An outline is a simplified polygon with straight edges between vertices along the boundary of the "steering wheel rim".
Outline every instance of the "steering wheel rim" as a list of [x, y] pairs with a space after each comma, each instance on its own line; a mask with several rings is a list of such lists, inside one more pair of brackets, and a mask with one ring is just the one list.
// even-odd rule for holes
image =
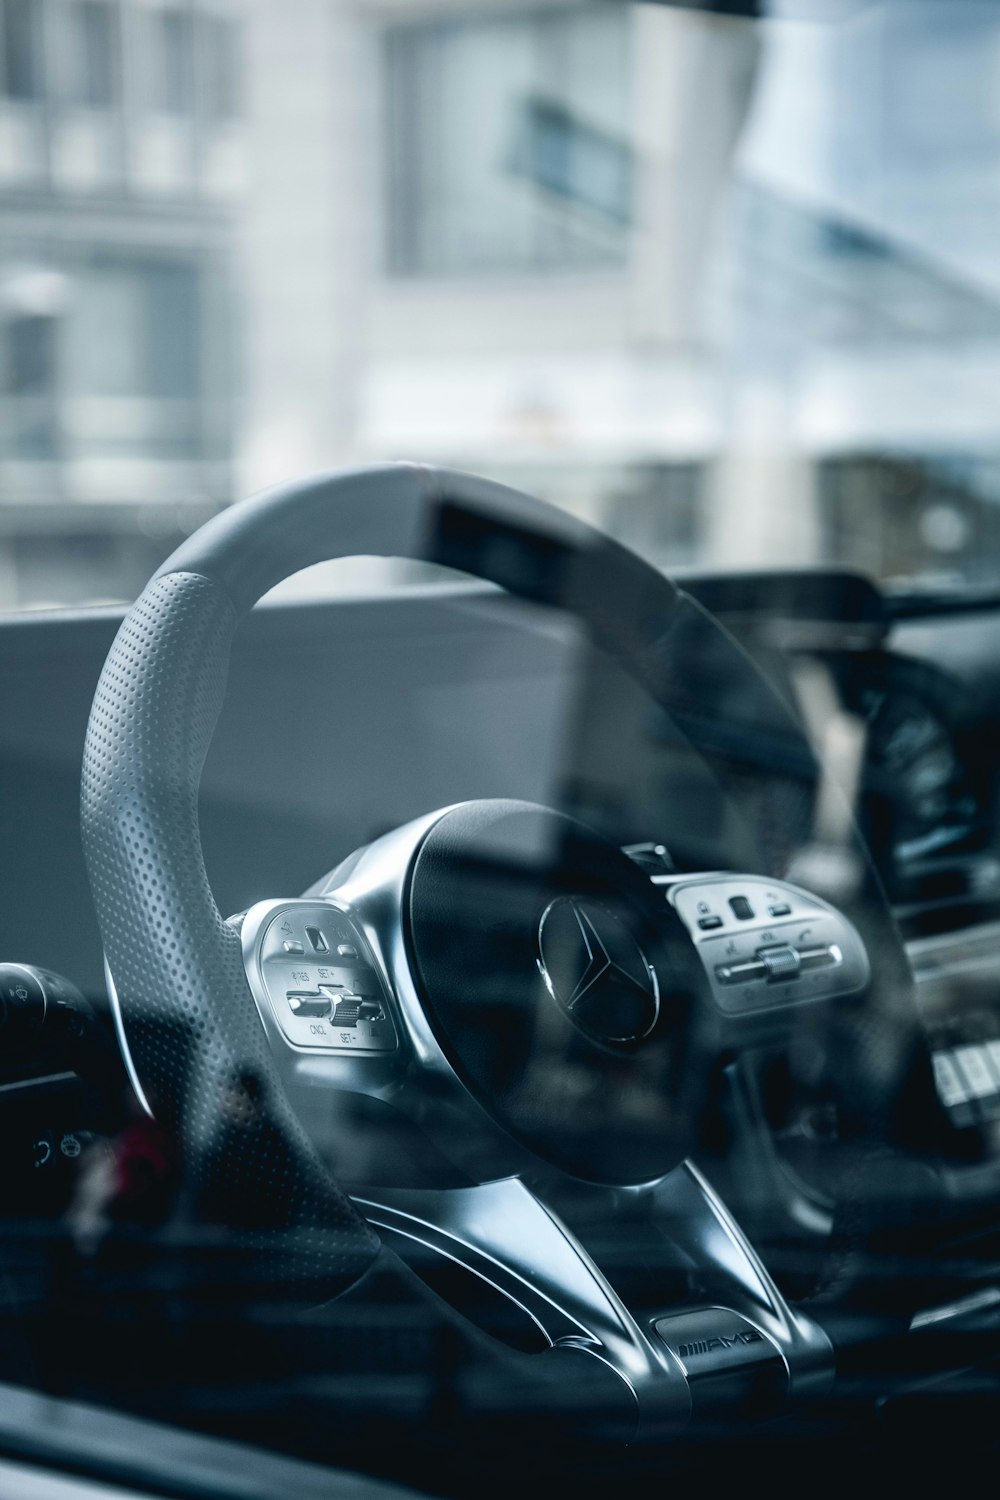
[[[724, 756], [710, 743], [697, 743], [698, 717], [677, 659], [697, 659], [700, 638], [721, 628], [652, 566], [594, 528], [518, 491], [455, 471], [403, 464], [334, 473], [270, 491], [222, 513], [183, 544], [161, 567], [126, 616], [97, 687], [85, 748], [82, 805], [84, 847], [112, 984], [120, 1040], [141, 1095], [178, 1133], [186, 1151], [205, 1152], [218, 1134], [219, 1101], [228, 1081], [249, 1071], [264, 1079], [269, 1132], [245, 1140], [231, 1171], [272, 1205], [267, 1225], [255, 1234], [280, 1257], [279, 1279], [321, 1284], [327, 1297], [349, 1286], [373, 1263], [379, 1240], [330, 1177], [284, 1096], [248, 988], [239, 938], [215, 905], [205, 870], [196, 810], [201, 771], [224, 697], [231, 641], [241, 619], [270, 587], [310, 563], [367, 553], [405, 557], [461, 568], [526, 599], [563, 609], [667, 711], [691, 720], [687, 731], [724, 784], [731, 776]], [[195, 1038], [190, 1067], [172, 1041], [184, 1030]], [[889, 1005], [898, 1011], [899, 974]]]

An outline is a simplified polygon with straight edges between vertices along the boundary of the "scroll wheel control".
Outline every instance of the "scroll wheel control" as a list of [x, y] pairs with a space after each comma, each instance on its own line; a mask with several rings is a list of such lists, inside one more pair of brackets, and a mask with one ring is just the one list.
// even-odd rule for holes
[[794, 977], [801, 969], [801, 956], [797, 950], [788, 944], [758, 950], [758, 958], [764, 966], [768, 980], [780, 980]]
[[371, 1021], [384, 1019], [384, 1014], [380, 1004], [348, 991], [338, 991], [332, 986], [323, 986], [334, 1005], [332, 1020], [335, 1026], [355, 1026], [359, 1020]]

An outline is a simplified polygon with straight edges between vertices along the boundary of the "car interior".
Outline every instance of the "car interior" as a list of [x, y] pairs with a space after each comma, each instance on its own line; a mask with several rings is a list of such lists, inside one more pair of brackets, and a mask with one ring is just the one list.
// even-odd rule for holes
[[[401, 466], [323, 477], [233, 508], [185, 544], [130, 610], [15, 618], [3, 625], [4, 908], [18, 960], [4, 965], [7, 1382], [465, 1494], [485, 1456], [495, 1474], [529, 1441], [533, 1473], [571, 1463], [575, 1483], [650, 1482], [704, 1458], [705, 1445], [828, 1443], [826, 1462], [857, 1462], [859, 1446], [925, 1463], [926, 1430], [960, 1413], [967, 1440], [988, 1444], [995, 1388], [998, 1013], [991, 954], [1000, 888], [994, 841], [995, 603], [889, 594], [846, 572], [690, 576], [673, 585], [612, 541], [530, 499], [480, 479]], [[413, 551], [482, 581], [440, 581], [403, 596], [267, 606], [236, 620], [284, 572], [337, 549]], [[136, 1128], [146, 1109], [157, 1121], [129, 1216], [90, 1255], [73, 1151]], [[818, 760], [809, 716], [820, 720], [830, 761]]]
[[[661, 555], [606, 513], [595, 518], [491, 462], [455, 464], [388, 452], [294, 472], [159, 539], [150, 578], [120, 602], [5, 609], [0, 615], [0, 1168], [0, 1490], [12, 1495], [342, 1496], [660, 1493], [670, 1482], [807, 1484], [824, 1492], [952, 1483], [958, 1471], [991, 1472], [1000, 1385], [1000, 574], [990, 572], [986, 516], [979, 569], [879, 573], [849, 564], [825, 534], [808, 562], [766, 546], [746, 561]], [[715, 25], [752, 25], [767, 7], [722, 6]]]

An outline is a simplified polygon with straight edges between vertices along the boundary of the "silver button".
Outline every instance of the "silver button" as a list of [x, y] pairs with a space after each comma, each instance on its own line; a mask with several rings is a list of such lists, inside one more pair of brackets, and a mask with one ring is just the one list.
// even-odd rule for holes
[[729, 985], [767, 978], [768, 971], [766, 965], [758, 960], [735, 964], [716, 967], [715, 973], [720, 982]]
[[778, 945], [760, 950], [758, 956], [765, 967], [769, 981], [780, 981], [796, 978], [800, 970], [800, 955], [791, 945]]
[[803, 969], [812, 969], [839, 965], [842, 961], [842, 951], [835, 943], [825, 947], [819, 947], [799, 950], [799, 958]]
[[288, 991], [286, 996], [290, 1008], [293, 1014], [299, 1017], [329, 1017], [331, 1010], [331, 1002], [329, 996], [314, 992], [296, 992]]
[[283, 948], [286, 953], [293, 955], [302, 955], [304, 952], [304, 946], [299, 940], [287, 940], [283, 942]]

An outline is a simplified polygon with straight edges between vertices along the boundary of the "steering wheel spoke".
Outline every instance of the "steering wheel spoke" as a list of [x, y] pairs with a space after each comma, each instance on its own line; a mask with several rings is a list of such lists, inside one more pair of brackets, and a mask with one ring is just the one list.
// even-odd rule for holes
[[[636, 1407], [636, 1437], [646, 1441], [676, 1431], [695, 1417], [720, 1410], [747, 1416], [776, 1412], [790, 1395], [819, 1395], [833, 1380], [831, 1344], [817, 1324], [791, 1310], [737, 1226], [696, 1167], [685, 1162], [661, 1180], [624, 1198], [610, 1190], [594, 1190], [585, 1217], [600, 1219], [605, 1245], [609, 1234], [626, 1243], [635, 1230], [637, 1211], [647, 1216], [658, 1237], [662, 1272], [662, 1301], [644, 1299], [643, 1307], [631, 1307], [554, 1206], [515, 1177], [454, 1190], [378, 1189], [355, 1194], [355, 1202], [390, 1242], [419, 1266], [426, 1252], [456, 1263], [492, 1293], [508, 1300], [539, 1329], [547, 1348], [582, 1347], [613, 1369], [631, 1393]], [[696, 1279], [700, 1295], [684, 1301], [676, 1299], [677, 1275], [686, 1269]], [[471, 1293], [469, 1312], [475, 1317], [475, 1293]]]

